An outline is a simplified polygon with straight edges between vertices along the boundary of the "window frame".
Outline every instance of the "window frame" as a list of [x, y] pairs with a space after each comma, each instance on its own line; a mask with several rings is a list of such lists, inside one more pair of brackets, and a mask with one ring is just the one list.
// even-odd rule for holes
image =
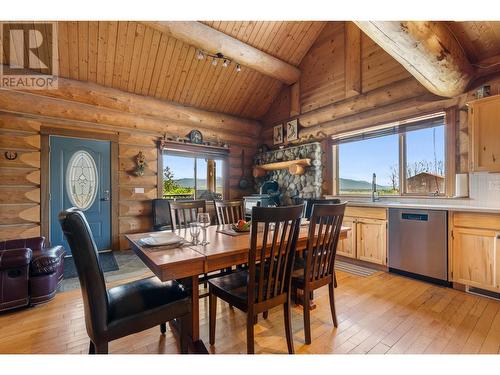
[[[399, 134], [399, 176], [398, 181], [399, 195], [381, 195], [380, 197], [388, 198], [392, 197], [433, 198], [437, 198], [452, 197], [455, 192], [455, 158], [456, 136], [457, 108], [453, 107], [447, 109], [443, 112], [432, 113], [395, 122], [380, 126], [373, 126], [357, 133], [365, 133], [378, 128], [395, 126], [402, 122], [409, 123], [423, 117], [431, 117], [444, 116], [445, 135], [444, 144], [444, 162], [445, 184], [443, 193], [437, 194], [432, 194], [406, 193], [406, 172], [407, 168], [406, 161], [406, 132]], [[369, 197], [369, 194], [341, 194], [339, 186], [340, 181], [339, 168], [339, 144], [335, 143], [332, 136], [330, 140], [330, 150], [332, 157], [331, 163], [332, 175], [332, 194], [341, 197]], [[342, 136], [343, 134], [337, 135]]]
[[[223, 162], [222, 170], [223, 176], [223, 199], [227, 200], [230, 196], [229, 156], [230, 150], [227, 148], [212, 146], [189, 144], [183, 144], [173, 141], [168, 141], [160, 140], [158, 144], [157, 170], [157, 198], [163, 198], [163, 170], [164, 166], [163, 159], [164, 153], [166, 153], [170, 150], [177, 154], [181, 154], [185, 153], [186, 157], [220, 160]], [[196, 167], [195, 169], [195, 178], [196, 176]]]

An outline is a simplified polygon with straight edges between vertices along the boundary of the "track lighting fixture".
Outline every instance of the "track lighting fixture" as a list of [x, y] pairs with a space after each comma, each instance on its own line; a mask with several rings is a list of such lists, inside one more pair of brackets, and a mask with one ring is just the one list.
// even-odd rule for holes
[[196, 58], [199, 60], [203, 60], [205, 56], [204, 55], [203, 51], [199, 50], [197, 50]]
[[[198, 49], [196, 52], [196, 58], [199, 60], [203, 60], [206, 56], [208, 59], [208, 57], [212, 59], [211, 63], [214, 67], [217, 66], [219, 60], [223, 61], [222, 65], [225, 69], [226, 68], [231, 64], [232, 60], [225, 56], [221, 53], [219, 52], [215, 54], [211, 54], [207, 53], [202, 50]], [[240, 72], [241, 68], [240, 64], [236, 63], [236, 69], [235, 67], [236, 72]]]

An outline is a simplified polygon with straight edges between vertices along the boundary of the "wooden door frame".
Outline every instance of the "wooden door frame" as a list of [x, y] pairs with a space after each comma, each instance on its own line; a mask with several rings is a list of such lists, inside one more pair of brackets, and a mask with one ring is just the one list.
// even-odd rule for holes
[[118, 141], [119, 137], [118, 132], [108, 133], [77, 130], [48, 126], [43, 125], [40, 129], [41, 141], [41, 179], [40, 183], [41, 195], [41, 235], [50, 240], [50, 149], [49, 136], [59, 136], [71, 138], [80, 138], [92, 140], [106, 141], [110, 141], [110, 160], [111, 174], [110, 178], [111, 188], [111, 250], [119, 250], [119, 224], [118, 220], [119, 212], [119, 174]]

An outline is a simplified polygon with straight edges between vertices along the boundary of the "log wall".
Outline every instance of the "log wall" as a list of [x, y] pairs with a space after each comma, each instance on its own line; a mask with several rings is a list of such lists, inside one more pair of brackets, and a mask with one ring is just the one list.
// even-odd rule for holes
[[[468, 172], [468, 151], [469, 147], [467, 110], [465, 104], [474, 98], [474, 90], [453, 98], [443, 98], [431, 94], [396, 61], [362, 32], [358, 44], [350, 34], [356, 35], [352, 23], [338, 22], [329, 22], [300, 64], [302, 74], [300, 82], [300, 111], [298, 115], [290, 113], [290, 87], [284, 87], [262, 120], [263, 126], [261, 137], [262, 142], [272, 147], [272, 127], [293, 118], [299, 118], [299, 139], [296, 143], [310, 142], [312, 140], [326, 140], [332, 135], [348, 131], [356, 130], [440, 111], [456, 108], [457, 117], [456, 132], [457, 136], [454, 154], [457, 172]], [[492, 93], [496, 94], [500, 92], [500, 74], [482, 80], [482, 84], [490, 84]], [[329, 169], [325, 167], [324, 192], [331, 193]], [[355, 51], [349, 49], [360, 48], [358, 60]], [[353, 81], [359, 76], [360, 86]], [[360, 74], [352, 73], [358, 67]], [[360, 92], [356, 93], [356, 87], [360, 87]]]
[[[123, 234], [149, 230], [151, 226], [151, 209], [150, 200], [158, 195], [158, 157], [157, 142], [165, 134], [172, 136], [184, 136], [194, 129], [199, 129], [207, 140], [221, 140], [230, 144], [229, 167], [229, 198], [238, 198], [251, 192], [238, 190], [237, 186], [242, 173], [241, 162], [241, 152], [245, 149], [244, 172], [250, 178], [253, 155], [258, 144], [260, 128], [259, 122], [181, 106], [96, 85], [69, 80], [60, 80], [60, 90], [31, 92], [0, 89], [0, 240], [40, 235], [42, 218], [41, 175], [48, 172], [41, 169], [41, 138], [40, 129], [45, 127], [111, 134], [118, 138], [118, 176], [116, 193], [118, 201], [118, 222], [116, 248], [129, 248]], [[142, 150], [146, 156], [148, 167], [144, 176], [137, 177], [131, 173], [135, 166], [135, 156]], [[14, 160], [6, 160], [6, 151], [17, 151], [18, 157]], [[143, 188], [145, 193], [136, 193], [135, 188]]]

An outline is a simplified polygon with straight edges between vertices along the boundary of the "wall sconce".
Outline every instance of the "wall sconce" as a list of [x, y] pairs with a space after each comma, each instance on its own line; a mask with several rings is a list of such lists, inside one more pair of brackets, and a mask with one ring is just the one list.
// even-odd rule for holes
[[140, 150], [135, 159], [136, 163], [136, 166], [134, 170], [134, 174], [139, 177], [143, 176], [146, 168], [147, 167], [146, 158], [143, 152], [141, 151]]

